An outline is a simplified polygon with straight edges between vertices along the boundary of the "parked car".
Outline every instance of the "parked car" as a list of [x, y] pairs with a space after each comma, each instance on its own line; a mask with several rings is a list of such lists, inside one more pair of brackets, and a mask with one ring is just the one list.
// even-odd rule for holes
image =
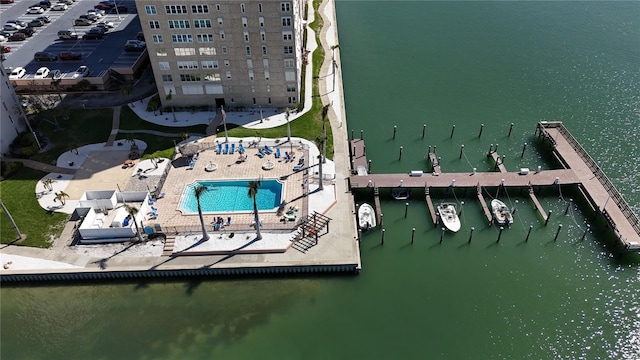
[[60, 3], [56, 4], [51, 8], [51, 10], [56, 11], [64, 11], [68, 9], [68, 5]]
[[136, 40], [128, 40], [125, 44], [124, 48], [126, 52], [127, 51], [143, 51], [146, 47], [146, 43], [142, 41]]
[[41, 20], [37, 19], [32, 19], [28, 24], [29, 27], [40, 27], [45, 25], [45, 22]]
[[39, 6], [45, 9], [47, 9], [51, 7], [52, 5], [51, 1], [49, 0], [42, 0], [39, 2]]
[[2, 53], [2, 54], [11, 52], [11, 47], [7, 46], [2, 45], [4, 46], [0, 46], [0, 53]]
[[81, 66], [74, 72], [73, 77], [74, 78], [79, 78], [86, 77], [90, 74], [89, 69], [87, 66]]
[[16, 1], [14, 0], [0, 0], [0, 4], [12, 4]]
[[49, 68], [45, 67], [40, 67], [36, 72], [34, 75], [34, 78], [38, 79], [42, 79], [48, 77], [50, 72]]
[[62, 52], [58, 54], [58, 55], [61, 60], [80, 60], [82, 56], [81, 53], [73, 52]]
[[98, 20], [98, 16], [96, 14], [88, 13], [86, 14], [80, 15], [79, 18], [81, 18], [86, 19], [90, 21], [95, 22]]
[[96, 33], [104, 35], [106, 31], [106, 29], [102, 27], [97, 26], [92, 28], [86, 33]]
[[106, 14], [104, 10], [95, 9], [91, 9], [87, 11], [87, 14], [94, 14], [97, 18], [98, 19], [104, 17]]
[[59, 70], [51, 70], [50, 73], [49, 77], [51, 77], [53, 79], [59, 79], [63, 77], [63, 73]]
[[83, 40], [96, 40], [101, 39], [105, 36], [101, 33], [97, 32], [86, 32], [82, 37]]
[[7, 38], [12, 35], [12, 32], [11, 32], [4, 30], [0, 30], [0, 35], [5, 37], [6, 38]]
[[14, 69], [10, 72], [9, 79], [19, 79], [25, 76], [26, 74], [26, 70], [22, 67], [18, 67]]
[[109, 10], [108, 11], [109, 14], [122, 14], [127, 13], [128, 9], [126, 6], [117, 6], [115, 7], [114, 7]]
[[36, 6], [29, 8], [26, 13], [29, 14], [43, 14], [45, 11], [45, 9], [39, 6]]
[[27, 36], [23, 33], [19, 33], [17, 32], [13, 34], [7, 39], [10, 41], [23, 41], [25, 40]]
[[16, 24], [12, 23], [6, 23], [3, 27], [4, 30], [9, 31], [14, 31], [24, 28]]
[[43, 15], [38, 17], [35, 19], [43, 21], [45, 23], [50, 23], [51, 21], [51, 20], [50, 16], [47, 15]]
[[88, 26], [93, 24], [93, 22], [88, 19], [84, 18], [79, 18], [75, 20], [74, 23], [77, 26]]
[[58, 60], [58, 56], [56, 54], [49, 52], [36, 52], [34, 55], [34, 60], [37, 61], [56, 61]]
[[94, 6], [94, 9], [105, 10], [109, 10], [113, 7], [112, 5], [104, 4], [101, 3]]
[[114, 28], [115, 26], [113, 22], [105, 22], [103, 21], [96, 24], [96, 27], [99, 27], [105, 29], [105, 31], [107, 31]]
[[58, 36], [60, 39], [67, 40], [74, 40], [78, 38], [78, 34], [74, 32], [67, 30], [62, 30], [58, 31]]
[[28, 28], [24, 28], [17, 31], [17, 33], [21, 33], [25, 34], [25, 36], [29, 37], [33, 36], [36, 31], [32, 28], [30, 27], [26, 27]]
[[72, 5], [74, 1], [72, 0], [58, 0], [57, 3], [65, 4], [68, 5]]
[[23, 28], [26, 27], [27, 27], [27, 21], [23, 20], [9, 20], [5, 22], [8, 23], [12, 23], [17, 25]]
[[7, 37], [3, 35], [0, 35], [0, 42], [3, 42], [7, 40]]

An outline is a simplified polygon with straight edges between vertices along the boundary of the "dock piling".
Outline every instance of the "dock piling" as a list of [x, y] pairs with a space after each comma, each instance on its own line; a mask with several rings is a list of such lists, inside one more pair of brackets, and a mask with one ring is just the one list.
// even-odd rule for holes
[[405, 212], [404, 217], [407, 218], [409, 204], [407, 201], [405, 204]]
[[422, 135], [423, 140], [425, 136], [426, 127], [426, 124], [423, 124]]
[[443, 226], [441, 229], [440, 242], [441, 245], [442, 243], [444, 234], [445, 230], [445, 229]]
[[554, 241], [556, 241], [561, 230], [563, 225], [561, 224], [559, 224], [557, 231], [554, 238]]
[[589, 229], [589, 225], [586, 226], [588, 227], [586, 227], [584, 232], [581, 238], [581, 240], [582, 242], [585, 238]]
[[492, 153], [493, 149], [493, 144], [490, 144], [490, 146], [487, 156], [488, 156]]
[[371, 173], [371, 166], [372, 160], [369, 159], [368, 162], [368, 173]]
[[471, 227], [471, 231], [469, 236], [468, 243], [470, 244], [472, 239], [473, 233], [475, 229], [474, 227]]
[[523, 148], [521, 154], [521, 158], [523, 158], [527, 144], [528, 143], [524, 143]]
[[463, 154], [464, 148], [464, 144], [462, 144], [461, 147], [459, 157], [459, 159], [461, 159]]
[[383, 217], [383, 213], [380, 213], [380, 226], [382, 227], [384, 224]]
[[463, 211], [464, 201], [461, 201], [461, 205], [460, 210], [458, 216], [461, 216]]
[[572, 204], [572, 199], [570, 199], [565, 210], [564, 214], [567, 215], [570, 208]]
[[399, 157], [398, 161], [399, 160], [401, 160], [403, 152], [403, 146], [400, 146]]
[[416, 227], [412, 228], [411, 243], [412, 245], [414, 242], [414, 236], [415, 232], [415, 228]]
[[502, 225], [499, 229], [499, 235], [498, 233], [497, 243], [499, 243], [501, 238], [502, 233], [504, 229], [504, 228]]
[[393, 139], [397, 138], [396, 137], [397, 126], [395, 125], [394, 124], [393, 131]]
[[361, 128], [360, 133], [360, 140], [363, 140], [363, 131]]
[[381, 245], [384, 245], [385, 234], [386, 230], [383, 228], [381, 232]]
[[528, 242], [529, 237], [533, 228], [533, 227], [534, 226], [530, 225], [526, 238], [525, 237], [525, 242]]
[[548, 223], [552, 212], [552, 210], [549, 210], [548, 215], [547, 213], [547, 218], [545, 220], [545, 225], [546, 227]]
[[481, 124], [480, 130], [479, 131], [478, 138], [480, 138], [482, 134], [484, 126], [484, 124]]
[[508, 134], [508, 137], [510, 137], [512, 133], [512, 128], [513, 130], [514, 123], [511, 123], [510, 126]]
[[453, 137], [456, 125], [454, 125], [456, 124], [452, 125], [452, 131], [451, 129], [450, 139], [454, 138]]

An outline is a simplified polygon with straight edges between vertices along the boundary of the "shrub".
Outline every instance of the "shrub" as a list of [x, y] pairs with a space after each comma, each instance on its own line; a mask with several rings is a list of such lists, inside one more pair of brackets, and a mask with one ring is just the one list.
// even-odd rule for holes
[[0, 166], [0, 169], [1, 179], [4, 180], [8, 178], [14, 174], [16, 172], [23, 167], [23, 164], [19, 162], [5, 162], [3, 161]]

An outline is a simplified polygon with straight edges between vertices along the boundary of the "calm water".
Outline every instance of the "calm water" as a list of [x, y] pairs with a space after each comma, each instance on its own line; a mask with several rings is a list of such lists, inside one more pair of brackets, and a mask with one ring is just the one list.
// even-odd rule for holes
[[[196, 183], [206, 186], [208, 190], [201, 195], [200, 202], [203, 213], [253, 211], [253, 199], [248, 196], [248, 181], [201, 181]], [[282, 183], [277, 180], [267, 179], [262, 182], [256, 197], [256, 202], [259, 210], [272, 210], [280, 205], [282, 201]], [[190, 184], [183, 193], [180, 202], [180, 209], [186, 213], [198, 213], [197, 200], [194, 193], [195, 184]]]
[[[486, 227], [476, 200], [460, 192], [437, 195], [437, 200], [464, 201], [462, 230], [439, 241], [441, 232], [426, 222], [427, 209], [419, 199], [411, 202], [405, 219], [404, 203], [384, 201], [386, 242], [380, 247], [380, 232], [366, 234], [361, 245], [364, 270], [356, 277], [242, 280], [34, 287], [2, 287], [2, 359], [249, 359], [366, 359], [390, 358], [495, 359], [635, 359], [640, 358], [640, 257], [615, 253], [609, 234], [598, 223], [582, 242], [586, 218], [576, 207], [563, 214], [573, 193], [547, 192], [540, 202], [555, 214], [545, 228], [528, 200], [515, 192], [500, 196], [508, 205], [517, 207], [515, 222], [496, 243], [498, 230]], [[509, 170], [546, 164], [546, 151], [536, 151], [532, 139], [536, 120], [562, 120], [608, 174], [637, 213], [640, 209], [639, 149], [636, 145], [640, 127], [640, 4], [636, 2], [382, 2], [338, 1], [337, 6], [349, 128], [364, 131], [374, 172], [404, 172], [425, 167], [424, 156], [429, 145], [437, 145], [444, 171], [487, 171], [491, 166], [484, 155], [490, 144], [499, 144]], [[529, 242], [523, 242], [530, 224], [534, 226]], [[416, 242], [410, 245], [411, 227], [416, 229]], [[475, 227], [472, 244], [467, 244], [471, 225]], [[404, 157], [398, 162], [398, 146], [404, 146]], [[522, 160], [520, 154], [524, 142], [530, 143]], [[461, 144], [466, 145], [463, 159], [458, 158]], [[399, 126], [395, 141], [392, 137], [393, 124]], [[564, 225], [556, 242], [554, 238], [559, 224]], [[483, 135], [478, 139], [479, 124], [485, 124]], [[423, 123], [428, 126], [424, 140], [421, 135]], [[510, 123], [514, 123], [512, 137], [507, 137]], [[496, 196], [488, 189], [485, 198]]]

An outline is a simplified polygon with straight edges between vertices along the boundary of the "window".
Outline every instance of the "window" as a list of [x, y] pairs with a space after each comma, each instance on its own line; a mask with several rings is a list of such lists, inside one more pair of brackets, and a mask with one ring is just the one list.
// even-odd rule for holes
[[195, 56], [196, 54], [195, 48], [174, 48], [174, 52], [176, 56]]
[[226, 77], [227, 79], [231, 79], [231, 71], [226, 71]]
[[267, 55], [267, 47], [268, 46], [264, 45], [262, 47], [262, 55]]
[[164, 91], [165, 95], [174, 95], [176, 94], [176, 90], [174, 85], [170, 84], [171, 85], [164, 85]]
[[245, 13], [245, 5], [243, 2], [241, 5], [240, 3], [241, 12], [244, 13]]
[[202, 55], [216, 55], [216, 51], [214, 47], [202, 47], [200, 48], [199, 49], [199, 54]]
[[284, 54], [293, 54], [293, 46], [284, 46]]
[[150, 20], [149, 23], [149, 28], [152, 29], [160, 29], [160, 22], [156, 20]]
[[185, 5], [165, 5], [165, 10], [166, 14], [187, 14], [187, 6]]
[[265, 26], [264, 17], [260, 16], [262, 17], [259, 17], [259, 25], [262, 29]]
[[170, 28], [172, 29], [177, 28], [190, 28], [190, 25], [189, 20], [168, 20], [169, 29]]
[[281, 6], [281, 11], [284, 12], [290, 12], [291, 9], [290, 8], [291, 4], [288, 2], [284, 2], [280, 4]]
[[293, 104], [297, 103], [296, 102], [296, 98], [294, 97], [288, 97], [288, 103]]
[[219, 17], [217, 19], [219, 26], [222, 26], [223, 24], [223, 18]]
[[162, 70], [170, 70], [169, 62], [159, 62], [159, 69]]
[[198, 69], [198, 62], [196, 61], [178, 61], [177, 64], [178, 69]]
[[162, 81], [165, 82], [170, 82], [174, 81], [172, 79], [172, 75], [168, 74], [164, 74], [166, 75], [162, 75]]
[[209, 74], [205, 74], [204, 79], [206, 81], [217, 82], [221, 82], [221, 75], [218, 73], [213, 73]]
[[152, 35], [152, 39], [153, 43], [163, 43], [163, 39], [162, 35]]
[[193, 20], [195, 29], [196, 28], [210, 28], [212, 27], [211, 20], [209, 19], [196, 19], [198, 20]]
[[295, 92], [296, 90], [295, 85], [287, 85], [287, 90], [285, 91], [290, 92]]
[[268, 70], [265, 70], [264, 74], [265, 76], [265, 80], [268, 80], [266, 81], [270, 80], [270, 74]]
[[242, 17], [242, 24], [243, 28], [247, 28], [248, 26], [248, 21], [246, 17]]
[[209, 13], [208, 5], [191, 5], [191, 9], [192, 13], [196, 14], [205, 13]]
[[284, 42], [285, 41], [291, 41], [292, 39], [292, 32], [290, 31], [283, 31], [282, 33]]
[[145, 13], [148, 15], [156, 15], [157, 13], [156, 7], [153, 5], [145, 5]]
[[258, 6], [258, 12], [262, 13], [263, 11], [263, 7], [262, 3], [259, 3]]
[[247, 68], [249, 69], [253, 69], [253, 61], [251, 59], [247, 59]]
[[261, 41], [264, 42], [266, 41], [266, 34], [264, 30], [262, 30], [260, 31], [261, 37]]
[[221, 40], [224, 40], [225, 38], [225, 34], [223, 30], [220, 30], [219, 33]]
[[228, 52], [228, 50], [226, 46], [222, 46], [221, 49], [223, 54], [227, 54]]
[[250, 46], [246, 46], [245, 49], [246, 55], [249, 56], [251, 55], [251, 50]]
[[248, 72], [249, 80], [252, 81], [254, 80], [254, 74], [253, 70], [249, 70]]
[[172, 34], [172, 41], [175, 43], [189, 43], [193, 42], [193, 36], [190, 34]]
[[212, 34], [197, 34], [196, 36], [197, 42], [203, 43], [206, 42], [213, 42], [214, 40], [214, 35]]
[[224, 60], [224, 65], [228, 67], [229, 65], [230, 67], [230, 61], [228, 60]]
[[220, 11], [221, 10], [221, 6], [218, 4], [215, 5], [217, 11]]
[[291, 17], [282, 17], [281, 19], [283, 28], [284, 27], [291, 27]]
[[201, 65], [203, 69], [217, 69], [219, 68], [218, 63], [218, 61], [201, 61]]
[[249, 35], [248, 31], [244, 31], [243, 34], [245, 43], [246, 42], [250, 41], [249, 40]]
[[182, 85], [182, 91], [184, 95], [197, 95], [204, 94], [203, 88], [202, 85], [198, 84], [187, 84], [189, 85], [184, 84], [186, 85]]
[[295, 71], [291, 70], [285, 70], [285, 81], [291, 82], [296, 81], [295, 75]]
[[166, 49], [162, 48], [158, 48], [157, 50], [156, 48], [156, 56], [167, 56], [167, 54]]
[[185, 82], [189, 82], [200, 81], [200, 75], [198, 74], [180, 74], [180, 80]]
[[269, 60], [267, 59], [263, 59], [263, 65], [264, 69], [269, 69]]
[[295, 60], [293, 59], [284, 59], [284, 67], [287, 68], [295, 68]]

